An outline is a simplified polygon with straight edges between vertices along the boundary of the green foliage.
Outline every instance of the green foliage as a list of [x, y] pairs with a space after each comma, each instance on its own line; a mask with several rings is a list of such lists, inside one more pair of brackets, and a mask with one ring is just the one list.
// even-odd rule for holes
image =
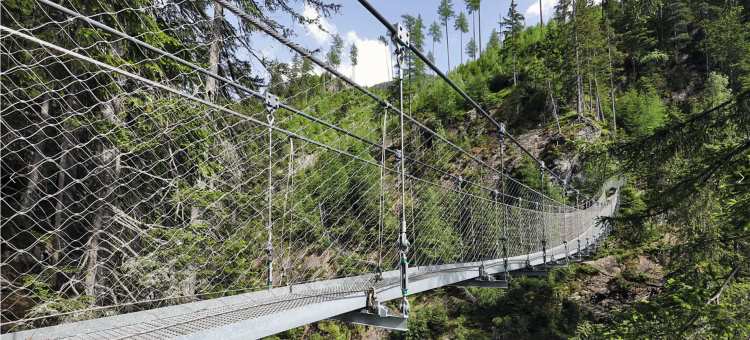
[[341, 63], [341, 58], [343, 47], [343, 40], [340, 35], [337, 34], [333, 36], [333, 41], [330, 48], [328, 53], [326, 55], [327, 63], [337, 68]]
[[618, 99], [618, 123], [628, 132], [637, 135], [647, 134], [663, 124], [666, 119], [666, 108], [655, 89], [653, 88], [647, 88], [642, 91], [631, 89]]
[[440, 18], [443, 25], [447, 27], [449, 19], [453, 17], [455, 13], [453, 9], [453, 4], [451, 0], [441, 0], [440, 4], [438, 8], [438, 14]]

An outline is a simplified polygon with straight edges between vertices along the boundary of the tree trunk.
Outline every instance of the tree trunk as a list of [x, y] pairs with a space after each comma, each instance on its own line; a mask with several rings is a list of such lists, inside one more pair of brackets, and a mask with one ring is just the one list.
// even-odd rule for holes
[[463, 41], [463, 32], [460, 32], [460, 56], [461, 64], [465, 63], [464, 62], [464, 58]]
[[616, 111], [615, 91], [614, 74], [612, 58], [612, 54], [611, 43], [609, 37], [609, 31], [607, 34], [608, 56], [609, 67], [610, 75], [610, 96], [612, 112], [613, 118], [612, 117], [613, 125], [613, 136], [617, 137], [616, 136], [617, 132]]
[[[214, 2], [213, 11], [214, 9], [213, 18], [212, 33], [211, 31], [212, 41], [209, 50], [209, 70], [211, 73], [218, 74], [220, 61], [221, 37], [221, 31], [223, 20], [223, 7], [218, 2]], [[206, 88], [207, 98], [210, 100], [214, 100], [217, 92], [217, 82], [213, 77], [207, 76], [206, 81]]]
[[[65, 253], [66, 248], [65, 239], [65, 228], [63, 225], [64, 218], [65, 200], [66, 195], [65, 190], [66, 180], [68, 168], [70, 167], [69, 147], [63, 132], [63, 141], [61, 145], [62, 154], [58, 165], [59, 169], [57, 176], [57, 193], [53, 226], [54, 230], [54, 248], [52, 251], [52, 261], [55, 266], [63, 266], [67, 263], [61, 263]], [[62, 283], [60, 281], [63, 277], [58, 277], [58, 283]]]
[[549, 79], [547, 81], [548, 89], [550, 97], [550, 101], [552, 106], [552, 113], [557, 125], [558, 133], [560, 135], [562, 135], [560, 122], [557, 110], [557, 108], [552, 89], [551, 82]]
[[[589, 112], [593, 112], [595, 107], [594, 102], [594, 95], [593, 76], [593, 72], [591, 72], [588, 78], [589, 91], [588, 110]], [[597, 114], [597, 120], [599, 120], [599, 116]]]
[[[476, 30], [476, 12], [474, 11], [472, 11], [472, 34], [473, 40], [475, 43], [475, 45], [477, 41]], [[477, 52], [475, 51], [474, 55], [474, 59], [476, 60], [478, 56]]]
[[[90, 296], [96, 296], [96, 287], [98, 280], [97, 275], [100, 266], [98, 256], [100, 249], [100, 239], [102, 234], [106, 232], [106, 224], [109, 223], [110, 213], [108, 205], [113, 203], [114, 199], [112, 196], [116, 187], [116, 182], [119, 177], [121, 171], [120, 160], [121, 155], [116, 146], [106, 145], [107, 140], [101, 142], [99, 153], [100, 166], [105, 170], [102, 171], [101, 180], [103, 193], [98, 199], [97, 210], [95, 214], [89, 239], [86, 245], [86, 271], [84, 282], [86, 294]], [[103, 104], [102, 115], [106, 121], [114, 125], [119, 126], [123, 125], [117, 115], [120, 110], [119, 98], [113, 98], [112, 100]]]
[[[28, 172], [27, 176], [28, 182], [21, 201], [22, 202], [20, 211], [26, 214], [31, 210], [35, 203], [34, 200], [34, 196], [40, 186], [40, 181], [42, 176], [40, 176], [42, 160], [43, 160], [42, 149], [42, 143], [39, 143], [36, 148], [31, 148], [33, 152], [33, 160], [28, 166]], [[47, 95], [43, 95], [43, 101], [40, 105], [40, 115], [41, 119], [45, 120], [49, 118], [49, 101]]]
[[595, 101], [597, 113], [597, 115], [601, 121], [605, 121], [605, 118], [602, 109], [598, 83], [596, 76], [594, 76], [594, 89]]
[[580, 115], [583, 111], [583, 104], [584, 106], [583, 97], [583, 87], [581, 74], [580, 69], [580, 59], [578, 42], [577, 21], [577, 1], [573, 1], [573, 12], [574, 34], [574, 44], [575, 56], [576, 76], [577, 100], [577, 113]]
[[543, 15], [542, 0], [539, 0], [539, 6], [540, 26], [543, 30], [544, 24], [543, 19]]
[[447, 71], [450, 72], [451, 68], [450, 63], [450, 52], [449, 45], [448, 32], [447, 19], [446, 21], [445, 27], [446, 39], [446, 43], [447, 61], [448, 67]]
[[44, 156], [38, 150], [33, 150], [33, 159], [31, 163], [26, 166], [29, 168], [27, 176], [28, 182], [25, 190], [23, 194], [22, 203], [20, 211], [28, 217], [31, 210], [35, 204], [34, 196], [40, 186], [40, 167]]
[[481, 23], [481, 2], [478, 9], [477, 18], [478, 22], [479, 40], [479, 55], [481, 58], [482, 50], [482, 42]]

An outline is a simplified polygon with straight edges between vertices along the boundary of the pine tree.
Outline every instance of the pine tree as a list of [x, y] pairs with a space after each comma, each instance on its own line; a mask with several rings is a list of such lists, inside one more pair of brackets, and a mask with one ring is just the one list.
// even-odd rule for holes
[[[464, 47], [463, 42], [463, 34], [468, 32], [468, 24], [467, 19], [464, 13], [460, 12], [454, 23], [454, 27], [458, 32], [459, 30], [460, 38], [460, 45], [458, 45]], [[461, 51], [461, 64], [463, 64], [463, 51]]]
[[432, 41], [432, 51], [433, 57], [435, 54], [435, 43], [440, 43], [442, 38], [442, 34], [441, 29], [438, 23], [437, 22], [433, 22], [430, 26], [428, 30], [428, 35], [431, 39]]
[[524, 16], [517, 10], [517, 5], [515, 0], [511, 0], [507, 16], [503, 18], [500, 23], [501, 27], [504, 28], [504, 32], [513, 56], [513, 79], [514, 85], [517, 85], [518, 72], [517, 69], [517, 52], [518, 54], [517, 37], [523, 29]]
[[[423, 51], [424, 45], [424, 23], [420, 14], [416, 17], [409, 15], [403, 15], [402, 18], [407, 29], [410, 35], [410, 44], [418, 50]], [[421, 77], [424, 73], [425, 66], [423, 61], [418, 58], [413, 54], [409, 53], [406, 57], [407, 71], [408, 75], [414, 77]]]
[[[342, 57], [344, 42], [340, 35], [336, 34], [333, 36], [333, 40], [328, 52], [326, 55], [326, 59], [327, 63], [335, 69], [338, 69], [342, 61]], [[332, 81], [329, 85], [331, 90], [336, 87], [336, 82]]]
[[466, 47], [466, 54], [472, 59], [476, 59], [477, 55], [477, 47], [474, 38], [471, 38], [467, 44]]
[[352, 43], [350, 50], [349, 57], [350, 55], [350, 60], [352, 67], [352, 79], [356, 80], [355, 73], [356, 67], [358, 64], [358, 49], [356, 43]]
[[477, 38], [476, 23], [476, 16], [480, 6], [480, 0], [464, 0], [466, 7], [467, 12], [472, 15], [472, 37], [475, 42], [475, 47], [476, 45]]
[[453, 5], [451, 0], [441, 0], [438, 10], [438, 14], [443, 25], [445, 30], [446, 48], [446, 55], [447, 59], [448, 71], [450, 72], [451, 68], [450, 63], [450, 49], [449, 45], [448, 24], [450, 20], [455, 14], [453, 10]]
[[488, 43], [487, 48], [487, 50], [499, 50], [501, 46], [501, 42], [500, 35], [494, 28], [491, 32]]

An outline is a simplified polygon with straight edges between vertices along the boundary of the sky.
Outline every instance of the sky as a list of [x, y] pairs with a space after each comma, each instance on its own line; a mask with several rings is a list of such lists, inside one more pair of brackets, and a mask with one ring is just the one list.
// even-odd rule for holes
[[[393, 50], [378, 41], [378, 37], [386, 33], [386, 29], [355, 0], [331, 0], [342, 5], [341, 11], [327, 18], [320, 18], [320, 23], [326, 30], [322, 30], [316, 25], [307, 25], [293, 24], [296, 35], [292, 40], [311, 50], [321, 49], [320, 57], [329, 49], [332, 39], [332, 33], [340, 34], [345, 43], [340, 72], [351, 77], [359, 84], [369, 86], [390, 80], [392, 62], [389, 57]], [[393, 23], [399, 22], [403, 14], [421, 15], [425, 24], [425, 32], [432, 22], [439, 22], [437, 10], [440, 0], [370, 0], [371, 4]], [[482, 43], [486, 46], [492, 29], [499, 29], [498, 20], [507, 14], [510, 0], [483, 0], [481, 23]], [[291, 58], [291, 51], [279, 43], [267, 37], [258, 36], [254, 46], [263, 56], [286, 62]], [[539, 0], [519, 0], [517, 9], [525, 16], [526, 26], [539, 24]], [[461, 53], [459, 32], [453, 29], [451, 20], [449, 27], [450, 60], [452, 69], [460, 62]], [[448, 61], [444, 35], [442, 41], [434, 47], [437, 65], [445, 72], [448, 68]], [[541, 0], [545, 23], [550, 18], [557, 0]], [[356, 44], [359, 51], [359, 64], [353, 69], [348, 56], [351, 44]], [[297, 8], [308, 18], [318, 18], [319, 14], [311, 7], [300, 1]], [[467, 10], [464, 0], [452, 0], [455, 13]], [[469, 20], [470, 32], [463, 37], [464, 47], [472, 34], [472, 17], [466, 13]], [[432, 46], [431, 38], [425, 37], [425, 52], [430, 51]], [[291, 21], [288, 17], [275, 17], [282, 24]], [[464, 62], [469, 58], [464, 55]]]

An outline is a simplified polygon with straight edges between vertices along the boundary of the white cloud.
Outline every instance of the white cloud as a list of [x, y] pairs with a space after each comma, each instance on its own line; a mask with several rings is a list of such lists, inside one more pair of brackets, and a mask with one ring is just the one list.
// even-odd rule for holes
[[[530, 6], [526, 9], [525, 14], [526, 19], [535, 22], [538, 20], [539, 14], [539, 4], [538, 0], [534, 0]], [[558, 4], [558, 0], [542, 0], [542, 7], [544, 18], [547, 19], [551, 17], [554, 11], [555, 7]], [[593, 0], [594, 4], [600, 4], [602, 0]]]
[[[344, 38], [346, 45], [342, 58], [345, 62], [339, 67], [339, 71], [345, 75], [350, 77], [354, 75], [353, 80], [360, 85], [369, 86], [391, 80], [391, 73], [389, 66], [390, 52], [386, 45], [377, 39], [372, 39], [359, 37], [355, 31], [349, 31]], [[358, 51], [358, 63], [354, 70], [352, 74], [352, 66], [349, 57], [349, 52], [352, 44], [356, 44]]]
[[[391, 80], [390, 62], [386, 57], [390, 58], [389, 48], [377, 39], [372, 39], [360, 37], [355, 31], [350, 31], [343, 37], [345, 44], [342, 54], [342, 64], [338, 67], [338, 71], [347, 76], [352, 77], [355, 82], [364, 86], [370, 86], [387, 81]], [[333, 35], [339, 31], [335, 25], [319, 15], [317, 11], [305, 3], [302, 14], [307, 18], [319, 20], [319, 24], [309, 24], [305, 26], [306, 35], [312, 38], [315, 44], [322, 47], [323, 52], [327, 51]], [[356, 44], [358, 49], [358, 65], [353, 69], [349, 56], [349, 52], [352, 44]], [[317, 74], [322, 74], [323, 70], [316, 67], [313, 72]]]
[[321, 45], [331, 40], [331, 35], [336, 33], [336, 26], [332, 24], [324, 17], [320, 16], [316, 9], [306, 3], [305, 3], [302, 14], [305, 17], [309, 19], [318, 19], [317, 23], [306, 24], [305, 28], [307, 35], [312, 37], [317, 44]]
[[[539, 16], [539, 4], [536, 0], [525, 10], [525, 17], [529, 20], [537, 20]], [[542, 0], [542, 7], [543, 13], [545, 18], [549, 18], [554, 10], [554, 8], [558, 2], [557, 0]]]

